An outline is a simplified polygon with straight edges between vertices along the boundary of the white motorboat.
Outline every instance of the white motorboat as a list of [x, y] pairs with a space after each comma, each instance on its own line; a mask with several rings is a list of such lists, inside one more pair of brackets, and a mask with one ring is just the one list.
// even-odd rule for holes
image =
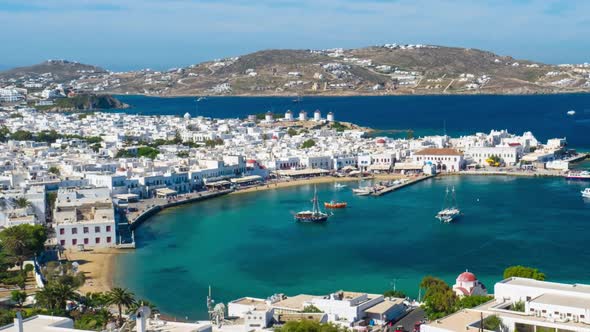
[[335, 183], [334, 187], [337, 189], [339, 189], [347, 187], [348, 186], [340, 183]]
[[575, 110], [571, 110], [567, 112], [567, 115], [572, 116], [576, 114], [576, 111]]
[[581, 190], [581, 195], [586, 198], [590, 198], [590, 188], [585, 188], [582, 192]]

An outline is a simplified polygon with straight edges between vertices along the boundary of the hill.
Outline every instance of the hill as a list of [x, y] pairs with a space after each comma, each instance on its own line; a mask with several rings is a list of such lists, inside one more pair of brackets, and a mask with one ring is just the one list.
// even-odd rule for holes
[[[53, 73], [57, 77], [75, 77], [71, 83], [77, 88], [116, 94], [141, 94], [166, 96], [183, 95], [370, 95], [393, 94], [473, 94], [477, 93], [500, 94], [586, 92], [590, 91], [590, 67], [582, 65], [566, 65], [556, 66], [533, 61], [516, 59], [482, 50], [428, 45], [408, 45], [387, 44], [355, 49], [301, 50], [264, 50], [241, 56], [204, 62], [186, 67], [162, 71], [143, 70], [120, 73], [107, 73], [96, 67], [88, 66], [95, 74], [81, 73], [78, 67], [74, 73], [67, 65], [47, 65], [39, 67], [52, 72], [60, 67], [60, 72]], [[17, 69], [0, 73], [0, 78], [15, 77], [15, 73], [22, 73], [24, 69]]]
[[23, 67], [19, 67], [4, 71], [0, 71], [0, 81], [20, 80], [37, 81], [59, 83], [66, 83], [72, 80], [78, 79], [85, 75], [91, 75], [95, 74], [106, 73], [107, 71], [99, 67], [66, 60], [48, 60], [44, 62], [30, 66]]

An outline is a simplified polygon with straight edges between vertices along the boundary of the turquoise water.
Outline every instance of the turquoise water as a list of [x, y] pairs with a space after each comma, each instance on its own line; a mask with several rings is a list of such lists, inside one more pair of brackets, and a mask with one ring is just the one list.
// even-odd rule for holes
[[[279, 291], [290, 295], [301, 293], [323, 294], [340, 289], [379, 292], [389, 288], [395, 278], [397, 288], [417, 297], [419, 280], [430, 273], [451, 282], [461, 272], [468, 268], [490, 287], [502, 277], [503, 269], [509, 265], [520, 264], [538, 267], [553, 281], [590, 283], [590, 248], [589, 244], [590, 202], [581, 198], [579, 192], [585, 185], [580, 182], [568, 182], [560, 178], [475, 177], [450, 177], [427, 180], [379, 198], [354, 196], [348, 188], [337, 190], [331, 185], [318, 185], [320, 200], [341, 199], [349, 203], [349, 209], [337, 211], [326, 225], [298, 224], [293, 221], [292, 212], [309, 208], [313, 187], [304, 186], [279, 190], [230, 196], [165, 211], [149, 220], [136, 231], [138, 250], [117, 258], [116, 283], [155, 303], [165, 313], [178, 317], [206, 318], [205, 300], [208, 285], [212, 285], [214, 298], [223, 302], [243, 296], [266, 297]], [[459, 204], [465, 215], [455, 224], [439, 224], [433, 216], [441, 208], [446, 185], [455, 185]]]
[[[334, 112], [337, 120], [351, 122], [364, 126], [386, 130], [396, 129], [400, 130], [413, 129], [416, 136], [442, 134], [446, 128], [447, 133], [454, 136], [465, 134], [472, 134], [477, 131], [488, 132], [492, 129], [508, 129], [511, 133], [521, 134], [525, 131], [531, 131], [542, 141], [555, 137], [567, 137], [570, 147], [590, 149], [590, 94], [560, 94], [558, 95], [531, 95], [501, 96], [497, 95], [413, 96], [335, 97], [304, 97], [300, 103], [293, 103], [293, 97], [210, 97], [198, 103], [194, 97], [165, 98], [138, 96], [117, 96], [124, 102], [130, 104], [132, 108], [122, 111], [135, 114], [157, 115], [161, 114], [182, 116], [186, 111], [194, 115], [200, 115], [219, 118], [245, 117], [249, 114], [264, 113], [270, 110], [277, 113], [283, 113], [289, 108], [297, 114], [302, 109], [311, 112], [317, 108], [325, 114], [330, 111]], [[568, 116], [566, 112], [573, 109], [577, 113], [573, 116]]]

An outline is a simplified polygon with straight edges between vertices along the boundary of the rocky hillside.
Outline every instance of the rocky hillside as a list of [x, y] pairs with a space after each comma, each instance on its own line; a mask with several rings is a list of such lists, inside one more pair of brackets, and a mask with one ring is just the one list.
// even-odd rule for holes
[[101, 94], [102, 95], [84, 94], [71, 97], [54, 99], [54, 105], [42, 106], [34, 106], [41, 110], [61, 112], [84, 111], [92, 110], [115, 109], [120, 109], [129, 107], [130, 106], [109, 95]]
[[[200, 63], [184, 68], [177, 68], [166, 71], [145, 70], [121, 73], [106, 73], [95, 67], [92, 74], [70, 73], [72, 77], [79, 76], [70, 82], [75, 89], [106, 92], [170, 96], [175, 95], [339, 95], [404, 94], [457, 94], [494, 93], [498, 94], [584, 92], [590, 91], [590, 67], [586, 65], [567, 65], [557, 66], [503, 56], [482, 50], [423, 45], [407, 45], [388, 44], [356, 49], [302, 50], [267, 50], [236, 57]], [[8, 77], [15, 78], [15, 74], [23, 71], [12, 70], [0, 74], [0, 82]], [[63, 71], [53, 75], [63, 77], [67, 76]]]
[[25, 67], [19, 67], [5, 71], [0, 71], [0, 82], [5, 81], [12, 81], [27, 80], [31, 82], [48, 80], [57, 83], [66, 83], [84, 76], [102, 73], [107, 73], [107, 71], [99, 67], [79, 63], [65, 60], [49, 60], [38, 64]]

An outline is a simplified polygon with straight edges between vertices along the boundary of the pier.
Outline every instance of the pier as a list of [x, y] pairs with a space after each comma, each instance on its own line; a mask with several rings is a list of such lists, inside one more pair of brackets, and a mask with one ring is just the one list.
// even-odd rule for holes
[[431, 178], [435, 176], [433, 175], [424, 175], [426, 176], [421, 176], [410, 180], [400, 184], [384, 188], [375, 192], [371, 193], [371, 196], [381, 196], [386, 194], [397, 190], [402, 188], [422, 181]]

